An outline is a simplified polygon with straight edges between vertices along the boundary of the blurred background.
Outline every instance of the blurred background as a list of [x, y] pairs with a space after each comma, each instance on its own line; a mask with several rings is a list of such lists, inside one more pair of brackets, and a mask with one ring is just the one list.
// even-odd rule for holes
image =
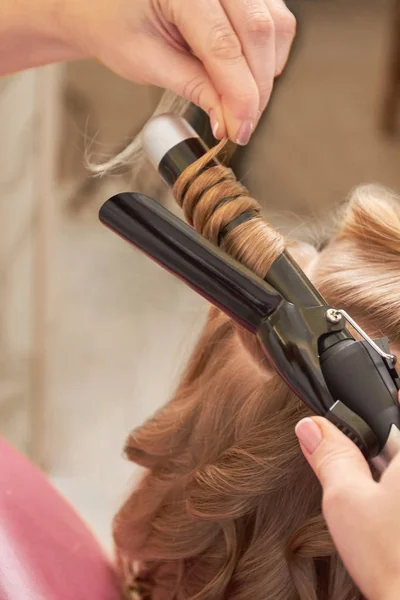
[[[136, 86], [116, 77], [96, 62], [85, 61], [26, 72], [0, 80], [0, 177], [2, 233], [0, 239], [0, 434], [39, 464], [90, 525], [106, 548], [111, 548], [110, 526], [112, 517], [134, 481], [136, 470], [121, 457], [127, 434], [169, 399], [204, 321], [207, 307], [200, 298], [98, 223], [98, 207], [113, 193], [130, 189], [129, 172], [94, 179], [84, 166], [84, 152], [89, 149], [94, 160], [101, 161], [112, 156], [137, 134], [157, 104], [161, 91]], [[358, 183], [379, 182], [400, 192], [400, 139], [396, 127], [400, 90], [400, 0], [287, 0], [298, 19], [298, 35], [288, 69], [277, 83], [273, 99], [250, 145], [236, 157], [236, 169], [275, 225], [294, 237], [316, 239], [331, 220], [332, 211]], [[174, 205], [153, 171], [147, 170], [140, 191], [151, 191], [171, 209]]]

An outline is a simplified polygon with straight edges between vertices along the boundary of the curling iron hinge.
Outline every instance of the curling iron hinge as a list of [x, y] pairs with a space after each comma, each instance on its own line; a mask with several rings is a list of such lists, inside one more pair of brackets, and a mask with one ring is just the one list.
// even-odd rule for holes
[[350, 316], [347, 312], [341, 309], [340, 310], [332, 309], [328, 309], [326, 314], [327, 320], [331, 323], [339, 323], [342, 317], [353, 327], [374, 350], [383, 358], [391, 362], [393, 366], [397, 364], [397, 356], [393, 354], [384, 352], [367, 334]]

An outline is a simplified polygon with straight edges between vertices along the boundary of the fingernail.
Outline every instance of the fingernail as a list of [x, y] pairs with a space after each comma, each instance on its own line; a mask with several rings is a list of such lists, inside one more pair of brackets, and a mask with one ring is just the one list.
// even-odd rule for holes
[[237, 134], [236, 143], [239, 145], [243, 146], [247, 145], [250, 140], [254, 128], [254, 124], [252, 120], [248, 120], [250, 121], [244, 121], [241, 125]]
[[323, 438], [322, 432], [320, 428], [313, 420], [309, 418], [305, 418], [298, 423], [295, 429], [296, 436], [297, 436], [302, 446], [303, 446], [309, 455], [313, 454], [321, 442]]
[[213, 135], [215, 139], [220, 139], [219, 124], [216, 113], [215, 109], [210, 109], [209, 114], [210, 121]]

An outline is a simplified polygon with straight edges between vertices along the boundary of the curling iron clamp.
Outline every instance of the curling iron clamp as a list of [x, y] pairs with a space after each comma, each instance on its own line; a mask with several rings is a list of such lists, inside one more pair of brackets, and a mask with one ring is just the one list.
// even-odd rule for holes
[[[245, 328], [257, 335], [271, 364], [291, 389], [314, 413], [326, 417], [351, 439], [381, 473], [400, 449], [400, 408], [398, 402], [400, 379], [395, 367], [396, 357], [390, 353], [387, 339], [372, 340], [345, 312], [327, 304], [294, 260], [285, 252], [276, 259], [263, 280], [203, 237], [157, 202], [138, 193], [121, 193], [108, 200], [100, 209], [100, 221], [175, 275]], [[172, 187], [184, 169], [205, 154], [207, 147], [183, 118], [172, 115], [160, 115], [149, 122], [143, 133], [143, 144], [145, 151], [164, 180]], [[357, 342], [346, 327], [348, 322], [363, 338]], [[215, 159], [209, 165], [218, 164]]]

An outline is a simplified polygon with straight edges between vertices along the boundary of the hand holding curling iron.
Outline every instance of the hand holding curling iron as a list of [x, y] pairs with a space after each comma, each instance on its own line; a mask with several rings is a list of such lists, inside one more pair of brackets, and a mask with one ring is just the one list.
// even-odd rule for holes
[[336, 546], [350, 574], [368, 600], [397, 600], [400, 596], [400, 521], [398, 512], [400, 504], [400, 455], [396, 456], [383, 474], [378, 484], [373, 480], [369, 466], [357, 447], [333, 425], [323, 418], [315, 417], [299, 422], [296, 431], [304, 454], [317, 476], [323, 488], [323, 513]]

